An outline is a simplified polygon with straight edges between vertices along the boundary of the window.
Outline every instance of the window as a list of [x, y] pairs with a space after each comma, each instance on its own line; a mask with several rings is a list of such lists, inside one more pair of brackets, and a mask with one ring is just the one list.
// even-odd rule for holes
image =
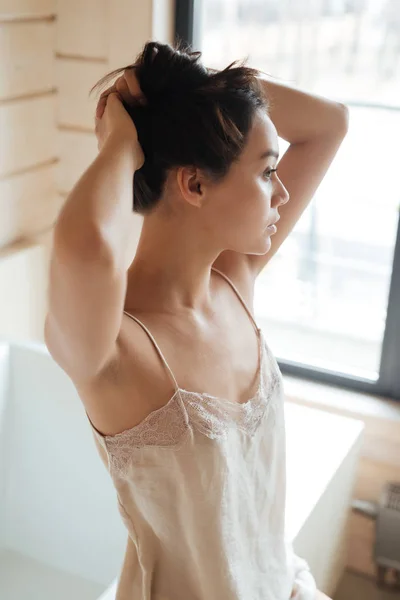
[[[397, 0], [326, 0], [322, 2], [282, 0], [177, 0], [176, 35], [192, 44], [194, 50], [202, 50], [202, 60], [208, 67], [223, 68], [233, 60], [248, 57], [248, 64], [301, 88], [345, 103], [350, 108], [350, 129], [325, 178], [293, 231], [257, 281], [255, 300], [256, 317], [266, 336], [283, 372], [363, 391], [400, 399], [400, 242], [399, 225], [400, 191], [397, 175], [399, 169], [397, 145], [400, 138], [400, 10]], [[280, 138], [280, 154], [284, 153], [289, 144]]]

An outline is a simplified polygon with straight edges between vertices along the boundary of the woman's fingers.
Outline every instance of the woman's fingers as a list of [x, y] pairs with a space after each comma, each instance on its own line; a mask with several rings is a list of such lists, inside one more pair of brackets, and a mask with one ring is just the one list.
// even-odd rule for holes
[[131, 96], [135, 97], [141, 104], [146, 104], [146, 99], [140, 87], [136, 74], [136, 69], [131, 67], [124, 71], [124, 77]]
[[102, 94], [97, 106], [95, 118], [95, 131], [96, 135], [99, 135], [100, 128], [102, 120], [103, 115], [108, 102], [112, 102], [115, 96], [120, 102], [119, 94], [115, 91], [113, 88], [111, 88]]
[[127, 104], [131, 103], [133, 98], [141, 104], [146, 104], [146, 100], [140, 88], [140, 86], [136, 76], [135, 68], [129, 68], [124, 71], [124, 74], [117, 78], [113, 85], [101, 94], [96, 109], [96, 119], [101, 119], [103, 115], [107, 102], [108, 97], [112, 92], [117, 92], [122, 100]]
[[109, 94], [116, 91], [115, 84], [103, 92], [100, 96], [96, 109], [96, 117], [97, 119], [101, 119], [103, 115], [107, 100]]
[[120, 76], [115, 83], [116, 90], [120, 95], [127, 105], [128, 104], [132, 101], [132, 95], [129, 88], [126, 80], [124, 76]]
[[96, 111], [95, 124], [95, 133], [97, 138], [98, 144], [98, 150], [100, 151], [109, 133], [110, 129], [110, 124], [109, 120], [105, 120], [103, 117], [106, 106], [115, 115], [116, 105], [120, 105], [123, 110], [121, 99], [119, 96], [118, 92], [111, 89], [100, 99], [103, 104], [104, 101], [104, 106], [103, 111], [101, 117], [98, 117]]
[[105, 97], [99, 99], [96, 109], [96, 119], [101, 119], [102, 115], [103, 115], [104, 111], [106, 105], [107, 97]]

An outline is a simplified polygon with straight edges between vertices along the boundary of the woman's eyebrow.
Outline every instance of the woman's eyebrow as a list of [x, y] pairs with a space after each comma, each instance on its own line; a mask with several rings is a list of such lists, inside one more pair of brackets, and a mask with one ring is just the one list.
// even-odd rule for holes
[[276, 158], [277, 160], [279, 157], [279, 152], [277, 152], [271, 149], [270, 149], [263, 152], [260, 157], [260, 160], [264, 159], [270, 156], [272, 156]]

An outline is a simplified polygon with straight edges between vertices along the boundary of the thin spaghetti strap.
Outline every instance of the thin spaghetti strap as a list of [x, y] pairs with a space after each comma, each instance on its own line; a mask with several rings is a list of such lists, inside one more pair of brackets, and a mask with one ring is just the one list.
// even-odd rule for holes
[[260, 326], [259, 328], [251, 312], [243, 298], [237, 288], [226, 274], [219, 270], [214, 267], [211, 267], [211, 269], [217, 272], [226, 279], [236, 293], [239, 299], [243, 305], [254, 325], [258, 333], [262, 332], [261, 331]]
[[162, 352], [153, 336], [147, 327], [136, 317], [124, 310], [123, 312], [129, 317], [134, 320], [145, 330], [152, 341], [159, 355], [166, 367], [171, 377], [175, 387], [175, 393], [180, 389], [171, 369], [168, 364]]

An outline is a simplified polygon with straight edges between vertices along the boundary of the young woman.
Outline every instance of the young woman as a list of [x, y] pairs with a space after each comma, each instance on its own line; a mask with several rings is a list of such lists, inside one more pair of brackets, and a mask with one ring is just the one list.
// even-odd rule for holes
[[[319, 186], [348, 129], [348, 110], [341, 104], [272, 82], [253, 69], [233, 63], [219, 72], [201, 65], [200, 52], [149, 41], [133, 64], [120, 70], [118, 80], [99, 98], [96, 120], [99, 154], [71, 191], [55, 226], [45, 336], [51, 355], [70, 377], [83, 401], [98, 449], [117, 491], [118, 507], [129, 534], [117, 591], [117, 600], [318, 600], [327, 597], [318, 590], [306, 562], [295, 555], [285, 535], [285, 445], [283, 380], [279, 367], [254, 317], [253, 302], [255, 280], [287, 237]], [[144, 216], [137, 250], [132, 256], [132, 211]], [[278, 164], [278, 135], [291, 144]]]

